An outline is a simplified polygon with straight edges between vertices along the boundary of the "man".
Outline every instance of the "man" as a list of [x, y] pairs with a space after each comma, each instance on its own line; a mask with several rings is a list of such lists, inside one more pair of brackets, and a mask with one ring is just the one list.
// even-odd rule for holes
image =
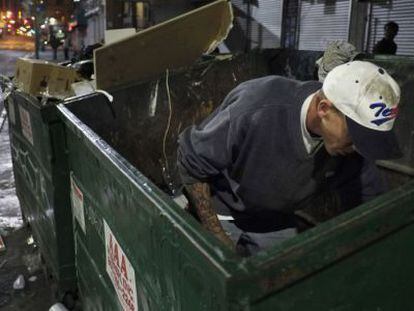
[[50, 37], [50, 44], [53, 50], [53, 59], [56, 60], [57, 60], [57, 50], [60, 44], [60, 42], [58, 38], [56, 37], [54, 33], [52, 33]]
[[387, 23], [384, 27], [384, 38], [376, 43], [376, 44], [373, 49], [373, 53], [376, 54], [384, 54], [395, 55], [397, 50], [397, 45], [394, 41], [394, 39], [398, 33], [399, 29], [399, 28], [398, 24], [392, 21]]
[[323, 85], [317, 81], [301, 82], [277, 76], [270, 76], [245, 82], [229, 93], [220, 107], [198, 126], [188, 127], [179, 137], [178, 166], [193, 207], [203, 225], [227, 245], [235, 245], [250, 255], [274, 245], [295, 234], [294, 211], [322, 198], [350, 209], [382, 193], [387, 189], [372, 160], [397, 157], [401, 155], [392, 129], [401, 92], [398, 85], [386, 71], [368, 62], [355, 61], [334, 68], [327, 76]]

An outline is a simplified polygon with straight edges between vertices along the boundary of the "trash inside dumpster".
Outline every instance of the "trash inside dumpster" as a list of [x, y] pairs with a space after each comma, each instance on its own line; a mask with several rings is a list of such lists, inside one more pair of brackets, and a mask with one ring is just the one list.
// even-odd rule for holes
[[[248, 258], [243, 258], [224, 246], [192, 217], [172, 200], [179, 187], [175, 164], [176, 138], [184, 127], [198, 122], [208, 115], [234, 86], [248, 79], [272, 73], [284, 73], [286, 57], [282, 50], [204, 62], [186, 71], [165, 73], [159, 79], [111, 92], [115, 99], [111, 104], [104, 95], [96, 93], [72, 100], [57, 107], [65, 125], [71, 181], [72, 208], [75, 216], [74, 234], [79, 288], [85, 310], [138, 310], [231, 310], [235, 309], [258, 310], [344, 310], [409, 309], [410, 288], [414, 285], [413, 269], [414, 252], [410, 251], [414, 232], [413, 219], [414, 184], [406, 173], [397, 171], [386, 171], [396, 188], [372, 201], [321, 223], [269, 250]], [[413, 83], [410, 76], [404, 83]]]

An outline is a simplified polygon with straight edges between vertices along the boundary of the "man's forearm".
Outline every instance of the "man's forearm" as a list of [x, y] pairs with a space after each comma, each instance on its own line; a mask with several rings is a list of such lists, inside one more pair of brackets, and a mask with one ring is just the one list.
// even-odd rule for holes
[[210, 188], [208, 184], [199, 182], [201, 183], [190, 184], [192, 185], [186, 185], [186, 188], [191, 197], [190, 199], [192, 204], [195, 209], [198, 216], [203, 226], [208, 230], [214, 234], [222, 241], [229, 246], [234, 247], [234, 245], [229, 237], [225, 232], [219, 221], [216, 213], [211, 204], [211, 199]]

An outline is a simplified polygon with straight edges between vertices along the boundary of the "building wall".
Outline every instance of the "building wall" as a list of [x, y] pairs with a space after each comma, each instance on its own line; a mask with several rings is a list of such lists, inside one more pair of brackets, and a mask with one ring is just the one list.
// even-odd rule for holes
[[262, 48], [275, 48], [280, 47], [282, 12], [282, 0], [276, 0], [272, 1], [264, 0], [249, 1], [241, 0], [234, 0], [232, 1], [235, 13], [235, 22], [234, 31], [241, 31], [245, 33], [245, 38], [247, 46], [247, 49]]
[[91, 45], [102, 42], [104, 40], [105, 22], [104, 24], [105, 19], [104, 14], [101, 13], [90, 17], [88, 20], [88, 24], [86, 34], [85, 40], [85, 44], [86, 46]]
[[348, 40], [350, 4], [350, 0], [322, 1], [307, 1], [301, 0], [299, 6], [300, 4], [299, 12], [300, 16], [299, 21], [299, 43], [298, 48], [301, 50], [311, 50], [320, 51], [324, 50], [329, 43], [335, 40]]

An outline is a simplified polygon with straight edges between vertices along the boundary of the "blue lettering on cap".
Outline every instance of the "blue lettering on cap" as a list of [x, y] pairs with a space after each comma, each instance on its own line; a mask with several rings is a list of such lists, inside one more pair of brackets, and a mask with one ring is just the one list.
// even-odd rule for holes
[[374, 116], [378, 118], [370, 121], [374, 124], [378, 126], [379, 126], [386, 122], [396, 118], [396, 117], [398, 113], [398, 107], [392, 108], [388, 108], [385, 103], [379, 102], [375, 102], [377, 103], [373, 103], [369, 106], [371, 110], [377, 109]]

